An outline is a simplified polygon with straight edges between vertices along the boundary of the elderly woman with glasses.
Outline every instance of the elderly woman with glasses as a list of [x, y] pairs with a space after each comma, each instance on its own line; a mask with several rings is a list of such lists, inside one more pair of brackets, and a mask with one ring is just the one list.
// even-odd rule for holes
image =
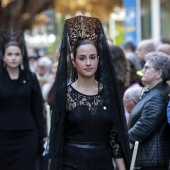
[[130, 119], [129, 124], [129, 139], [132, 147], [136, 140], [139, 142], [139, 146], [136, 161], [135, 167], [139, 168], [143, 170], [168, 170], [168, 168], [170, 157], [170, 143], [169, 126], [167, 122], [166, 112], [167, 104], [166, 98], [169, 87], [166, 81], [170, 79], [170, 56], [164, 53], [160, 52], [149, 52], [145, 57], [146, 62], [142, 70], [143, 75], [142, 77], [142, 81], [145, 87], [144, 88], [143, 94], [140, 99], [136, 106], [132, 110]]

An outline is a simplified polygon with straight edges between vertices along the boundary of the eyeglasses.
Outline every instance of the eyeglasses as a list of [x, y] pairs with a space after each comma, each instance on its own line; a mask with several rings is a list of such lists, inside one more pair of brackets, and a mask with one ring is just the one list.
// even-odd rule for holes
[[142, 70], [145, 71], [150, 69], [153, 68], [155, 69], [155, 67], [151, 66], [144, 66]]

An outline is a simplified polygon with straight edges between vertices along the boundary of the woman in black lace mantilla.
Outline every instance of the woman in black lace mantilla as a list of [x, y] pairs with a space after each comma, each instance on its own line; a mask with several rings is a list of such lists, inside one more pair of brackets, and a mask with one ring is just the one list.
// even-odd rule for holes
[[46, 140], [46, 132], [44, 114], [44, 103], [39, 83], [35, 74], [30, 71], [27, 50], [24, 35], [21, 31], [13, 29], [5, 29], [0, 31], [0, 170], [34, 170], [37, 156], [39, 156], [40, 152], [39, 147], [40, 149], [39, 143]]
[[121, 98], [120, 100], [115, 72], [112, 64], [108, 45], [101, 23], [97, 18], [79, 16], [66, 20], [64, 29], [58, 68], [56, 79], [55, 100], [52, 116], [52, 125], [50, 135], [50, 145], [49, 154], [51, 161], [49, 169], [52, 170], [113, 170], [114, 168], [112, 161], [113, 157], [119, 170], [129, 169], [130, 156], [129, 155], [129, 146], [126, 123]]

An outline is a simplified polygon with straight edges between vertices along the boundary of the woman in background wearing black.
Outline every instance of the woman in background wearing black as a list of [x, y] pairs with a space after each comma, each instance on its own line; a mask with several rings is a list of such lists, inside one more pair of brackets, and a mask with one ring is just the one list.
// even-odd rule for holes
[[43, 100], [39, 84], [35, 75], [31, 73], [29, 67], [27, 54], [26, 47], [23, 34], [20, 31], [12, 30], [7, 30], [1, 31], [0, 36], [0, 170], [33, 170], [38, 150], [38, 146], [39, 140], [43, 140], [46, 136], [45, 131], [45, 124], [43, 116]]

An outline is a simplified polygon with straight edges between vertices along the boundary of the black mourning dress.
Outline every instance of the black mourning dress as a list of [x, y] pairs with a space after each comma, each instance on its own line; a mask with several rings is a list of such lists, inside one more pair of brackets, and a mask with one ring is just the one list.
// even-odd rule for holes
[[30, 75], [30, 79], [27, 78], [25, 71], [20, 70], [19, 78], [16, 80], [11, 80], [8, 73], [5, 68], [3, 71], [3, 80], [0, 76], [0, 170], [33, 170], [38, 151], [38, 141], [46, 136], [45, 129], [45, 122], [43, 116], [43, 100], [40, 89], [38, 81], [35, 75]]
[[64, 124], [64, 142], [63, 155], [62, 170], [112, 170], [114, 169], [112, 161], [112, 157], [115, 158], [122, 158], [122, 153], [121, 148], [119, 143], [117, 140], [117, 135], [114, 129], [113, 122], [112, 124], [111, 118], [107, 110], [103, 96], [106, 91], [106, 88], [102, 88], [97, 95], [86, 95], [81, 93], [76, 90], [70, 85], [68, 85], [67, 100]]

